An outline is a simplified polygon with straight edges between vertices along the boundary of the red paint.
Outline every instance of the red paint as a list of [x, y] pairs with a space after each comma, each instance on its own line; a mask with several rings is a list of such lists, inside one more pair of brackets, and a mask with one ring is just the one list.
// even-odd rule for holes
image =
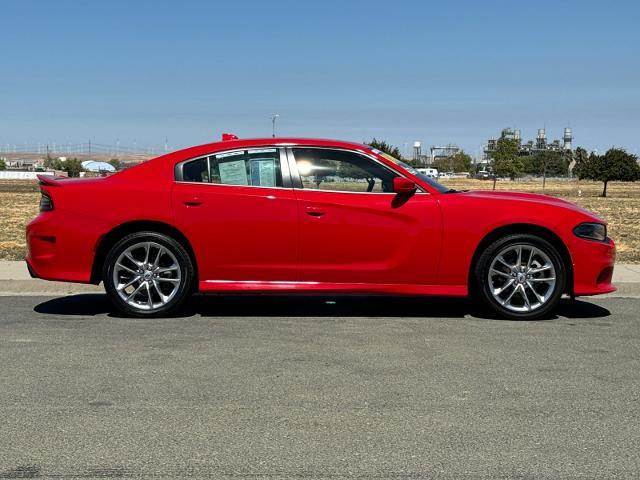
[[[206, 292], [257, 291], [378, 293], [465, 296], [472, 259], [482, 239], [496, 229], [516, 224], [539, 226], [551, 232], [567, 247], [573, 267], [573, 291], [578, 295], [591, 295], [615, 291], [610, 279], [616, 251], [612, 241], [605, 243], [580, 239], [571, 232], [581, 222], [603, 221], [569, 202], [541, 195], [501, 192], [475, 192], [441, 193], [364, 145], [337, 141], [290, 138], [245, 140], [231, 139], [170, 153], [108, 177], [93, 179], [42, 179], [41, 188], [52, 198], [55, 210], [42, 213], [27, 226], [28, 262], [39, 278], [89, 283], [96, 252], [101, 241], [112, 229], [129, 222], [144, 221], [160, 222], [179, 230], [189, 241], [197, 262], [199, 289]], [[372, 156], [418, 186], [416, 193], [356, 193], [175, 182], [173, 169], [177, 163], [206, 154], [241, 148], [284, 146], [294, 145], [311, 146], [352, 150]], [[409, 181], [396, 180], [397, 187], [408, 191]]]
[[[172, 193], [174, 224], [190, 241], [198, 259], [198, 268], [201, 280], [213, 279], [224, 280], [296, 280], [298, 216], [296, 199], [291, 189], [187, 183], [175, 183]], [[184, 204], [196, 197], [201, 203], [194, 207]]]

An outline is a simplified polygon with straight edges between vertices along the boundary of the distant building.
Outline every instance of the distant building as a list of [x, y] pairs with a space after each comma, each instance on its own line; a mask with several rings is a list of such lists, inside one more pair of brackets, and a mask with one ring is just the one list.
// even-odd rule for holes
[[451, 162], [450, 171], [453, 171], [453, 165], [452, 161], [453, 157], [462, 150], [456, 145], [452, 144], [449, 144], [445, 146], [431, 146], [430, 149], [431, 156], [430, 159], [430, 165], [434, 165], [438, 160], [448, 160]]
[[433, 166], [434, 162], [441, 159], [450, 159], [462, 150], [459, 147], [453, 144], [449, 144], [445, 146], [433, 146], [429, 147], [429, 154], [422, 153], [422, 146], [420, 141], [415, 141], [413, 149], [413, 160], [422, 164], [426, 167], [430, 167]]
[[43, 163], [42, 159], [26, 158], [5, 158], [6, 170], [27, 171], [32, 171], [41, 170], [43, 167]]
[[[502, 130], [500, 138], [515, 139], [519, 144], [519, 155], [522, 156], [534, 155], [541, 152], [548, 151], [557, 152], [561, 153], [572, 149], [572, 145], [573, 137], [571, 128], [568, 127], [564, 129], [562, 141], [557, 139], [551, 142], [547, 142], [546, 130], [543, 128], [538, 129], [535, 140], [530, 140], [522, 144], [521, 133], [519, 129], [506, 128]], [[498, 138], [489, 138], [484, 148], [484, 162], [489, 162], [493, 157], [493, 152], [497, 149]]]

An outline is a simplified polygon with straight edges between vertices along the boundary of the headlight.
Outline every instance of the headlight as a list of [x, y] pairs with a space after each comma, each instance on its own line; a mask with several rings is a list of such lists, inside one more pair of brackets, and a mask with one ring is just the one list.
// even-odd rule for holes
[[596, 223], [582, 223], [575, 227], [573, 231], [575, 235], [582, 238], [600, 241], [606, 241], [607, 235], [606, 226], [602, 224]]

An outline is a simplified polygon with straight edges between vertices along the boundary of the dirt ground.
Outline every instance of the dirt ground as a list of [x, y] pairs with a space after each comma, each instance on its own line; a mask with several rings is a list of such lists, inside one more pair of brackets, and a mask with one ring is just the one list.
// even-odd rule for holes
[[0, 260], [19, 260], [24, 258], [26, 252], [25, 229], [26, 224], [39, 213], [39, 188], [36, 181], [20, 181], [0, 180]]
[[[609, 185], [607, 198], [600, 197], [602, 183], [577, 181], [552, 180], [547, 182], [544, 193], [566, 199], [598, 214], [609, 222], [609, 234], [616, 242], [619, 262], [640, 263], [640, 183], [613, 182]], [[24, 258], [26, 251], [24, 232], [26, 224], [38, 214], [39, 190], [36, 181], [16, 181], [2, 180], [0, 186], [0, 260], [18, 260]], [[496, 189], [539, 193], [543, 193], [541, 180], [534, 181], [497, 181]], [[456, 189], [493, 189], [493, 182], [467, 179], [445, 179], [440, 182]]]

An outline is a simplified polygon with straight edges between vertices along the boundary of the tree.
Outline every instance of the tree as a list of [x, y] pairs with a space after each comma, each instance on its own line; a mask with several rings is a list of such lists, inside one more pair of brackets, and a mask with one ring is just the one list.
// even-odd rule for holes
[[68, 173], [68, 177], [78, 177], [80, 173], [84, 170], [81, 163], [76, 157], [72, 159], [68, 159], [60, 162], [60, 169]]
[[71, 177], [80, 177], [80, 172], [84, 172], [84, 168], [82, 168], [82, 162], [76, 158], [68, 158], [65, 160], [61, 160], [57, 158], [53, 168], [56, 170], [61, 170], [68, 173], [66, 174]]
[[[492, 166], [494, 175], [502, 177], [508, 177], [513, 180], [524, 172], [524, 165], [518, 154], [519, 150], [519, 140], [503, 137], [497, 140], [496, 148], [492, 153]], [[494, 176], [494, 188], [496, 180]]]
[[373, 138], [370, 142], [366, 143], [371, 147], [381, 151], [398, 159], [402, 161], [402, 156], [399, 148], [387, 143], [386, 141], [380, 140]]
[[568, 167], [569, 163], [567, 158], [564, 153], [553, 151], [543, 151], [534, 155], [523, 158], [524, 172], [531, 175], [543, 175], [543, 192], [545, 188], [547, 176], [566, 176], [568, 173]]
[[404, 161], [403, 162], [415, 168], [422, 168], [426, 165], [423, 161], [416, 159], [409, 159], [405, 158], [400, 160]]
[[45, 169], [51, 169], [55, 170], [60, 168], [56, 168], [59, 164], [60, 163], [59, 159], [53, 158], [48, 152], [47, 155], [43, 160], [43, 165]]
[[433, 165], [434, 168], [441, 172], [447, 172], [451, 171], [457, 173], [466, 172], [470, 172], [472, 168], [472, 159], [468, 154], [463, 151], [461, 151], [450, 157], [441, 157], [434, 160]]
[[44, 159], [43, 166], [47, 169], [62, 171], [66, 172], [69, 177], [79, 177], [80, 172], [84, 171], [80, 160], [74, 158], [63, 160], [59, 158], [53, 158], [48, 154]]
[[573, 157], [576, 163], [575, 164], [572, 171], [572, 174], [580, 178], [580, 170], [587, 164], [589, 157], [588, 153], [583, 147], [578, 147], [575, 151], [574, 157]]
[[452, 157], [453, 163], [453, 171], [457, 173], [470, 172], [472, 168], [472, 157], [465, 152], [461, 150]]
[[610, 148], [604, 155], [600, 156], [593, 153], [589, 156], [588, 160], [581, 165], [577, 173], [579, 179], [587, 179], [604, 182], [602, 197], [607, 197], [607, 186], [609, 181], [635, 181], [640, 179], [640, 168], [636, 156], [628, 153], [624, 149], [614, 148]]
[[438, 172], [446, 172], [450, 171], [451, 163], [451, 159], [448, 157], [437, 157], [439, 158], [435, 158], [432, 164], [432, 167], [438, 170]]
[[6, 163], [4, 158], [0, 158], [0, 170], [6, 170]]
[[116, 170], [119, 170], [122, 166], [122, 164], [120, 160], [116, 158], [111, 158], [108, 163], [112, 165]]
[[536, 175], [563, 176], [567, 174], [568, 168], [567, 162], [562, 153], [551, 151], [543, 151], [534, 155], [523, 158], [524, 173], [532, 175]]

